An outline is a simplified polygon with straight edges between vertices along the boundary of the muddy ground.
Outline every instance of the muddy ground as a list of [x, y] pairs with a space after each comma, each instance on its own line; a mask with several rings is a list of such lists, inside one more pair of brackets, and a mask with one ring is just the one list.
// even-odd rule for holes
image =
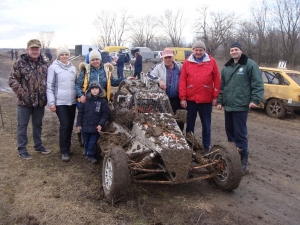
[[[299, 145], [300, 118], [296, 115], [290, 115], [284, 120], [271, 119], [262, 110], [250, 110], [248, 124], [250, 153], [249, 164], [250, 174], [244, 176], [238, 189], [232, 192], [225, 192], [220, 190], [211, 182], [207, 181], [169, 186], [159, 185], [140, 185], [132, 184], [127, 191], [127, 196], [114, 206], [104, 200], [101, 185], [101, 163], [92, 166], [82, 155], [82, 149], [77, 142], [75, 129], [73, 137], [72, 148], [73, 154], [69, 163], [62, 163], [58, 147], [58, 134], [59, 124], [56, 116], [47, 108], [44, 120], [43, 131], [43, 141], [45, 146], [53, 151], [50, 155], [41, 155], [34, 152], [31, 134], [31, 126], [29, 130], [29, 153], [33, 155], [33, 160], [23, 161], [17, 157], [16, 142], [16, 115], [15, 98], [13, 94], [0, 91], [0, 101], [4, 125], [0, 122], [0, 224], [154, 224], [158, 225], [167, 224], [291, 224], [299, 224], [300, 218], [299, 208], [300, 196], [300, 171], [299, 160], [300, 156]], [[218, 144], [226, 139], [223, 112], [214, 109], [212, 116], [212, 144]], [[6, 83], [12, 64], [8, 55], [1, 53], [0, 64], [0, 82], [2, 90], [6, 90]], [[201, 123], [197, 120], [195, 135], [200, 139], [201, 133]]]

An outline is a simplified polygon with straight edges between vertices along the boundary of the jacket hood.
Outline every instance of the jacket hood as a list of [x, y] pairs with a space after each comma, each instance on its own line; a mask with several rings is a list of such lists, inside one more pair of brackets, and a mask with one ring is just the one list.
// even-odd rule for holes
[[[188, 57], [188, 61], [191, 62], [198, 63], [194, 58], [194, 54], [193, 53]], [[210, 61], [209, 55], [205, 52], [205, 54], [204, 52], [205, 56], [202, 62], [205, 62]]]
[[100, 91], [98, 95], [96, 96], [100, 98], [104, 98], [106, 97], [106, 93], [102, 88], [100, 84], [101, 83], [95, 82], [97, 81], [94, 81], [90, 82], [90, 83], [86, 92], [86, 98], [89, 99], [92, 97], [91, 90], [92, 88], [97, 87], [101, 90]]
[[67, 62], [69, 63], [66, 65], [63, 64], [60, 60], [56, 59], [53, 63], [55, 65], [57, 65], [63, 68], [68, 68], [73, 66], [71, 62]]
[[[21, 59], [27, 62], [27, 64], [30, 60], [30, 58], [28, 54], [26, 53], [21, 55]], [[45, 60], [44, 59], [41, 55], [39, 56], [37, 61], [41, 63], [45, 63]]]
[[[242, 54], [238, 62], [238, 64], [245, 65], [247, 63], [248, 57], [244, 54]], [[234, 63], [234, 59], [232, 57], [225, 65], [226, 67], [229, 66]]]

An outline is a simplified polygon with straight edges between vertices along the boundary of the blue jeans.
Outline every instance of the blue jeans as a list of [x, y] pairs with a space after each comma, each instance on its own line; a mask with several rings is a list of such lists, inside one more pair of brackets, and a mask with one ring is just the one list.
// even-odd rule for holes
[[186, 133], [190, 132], [194, 133], [194, 129], [197, 116], [197, 111], [198, 113], [201, 121], [202, 127], [202, 142], [204, 146], [205, 149], [210, 149], [211, 139], [211, 119], [212, 107], [212, 103], [196, 103], [191, 101], [187, 101], [187, 124]]
[[231, 112], [225, 111], [225, 128], [228, 140], [228, 141], [233, 142], [234, 142], [236, 146], [240, 149], [242, 149], [240, 152], [241, 156], [249, 154], [248, 149], [247, 129], [246, 122], [247, 124], [248, 111], [233, 111]]
[[59, 142], [60, 150], [62, 154], [65, 154], [70, 152], [71, 143], [71, 139], [73, 128], [76, 111], [76, 105], [74, 104], [69, 106], [67, 105], [62, 105], [56, 106], [56, 113], [58, 117], [60, 122], [59, 137]]
[[17, 142], [19, 154], [28, 152], [27, 151], [27, 147], [26, 147], [28, 143], [27, 130], [30, 117], [32, 118], [32, 132], [34, 144], [34, 146], [33, 146], [35, 150], [41, 150], [44, 148], [42, 144], [41, 136], [42, 128], [42, 120], [44, 116], [44, 107], [28, 107], [18, 106], [17, 109], [17, 119], [18, 123], [17, 128]]
[[96, 149], [95, 147], [100, 136], [99, 133], [92, 133], [82, 132], [84, 142], [84, 146], [86, 151], [86, 155], [96, 157]]

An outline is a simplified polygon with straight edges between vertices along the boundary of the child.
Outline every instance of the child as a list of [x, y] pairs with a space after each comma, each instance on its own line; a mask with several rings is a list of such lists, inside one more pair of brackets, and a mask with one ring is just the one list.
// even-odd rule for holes
[[89, 85], [86, 94], [86, 101], [78, 112], [77, 125], [78, 129], [82, 131], [85, 149], [88, 160], [92, 163], [97, 163], [95, 146], [99, 138], [99, 133], [107, 121], [109, 117], [110, 110], [109, 109], [105, 91], [103, 90], [98, 82], [92, 81]]

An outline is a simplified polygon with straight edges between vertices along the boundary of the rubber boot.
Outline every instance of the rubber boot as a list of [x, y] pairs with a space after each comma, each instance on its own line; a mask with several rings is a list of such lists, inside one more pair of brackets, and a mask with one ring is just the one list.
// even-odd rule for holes
[[249, 173], [249, 170], [247, 169], [248, 163], [248, 154], [246, 155], [241, 155], [242, 170], [243, 175], [245, 175]]

